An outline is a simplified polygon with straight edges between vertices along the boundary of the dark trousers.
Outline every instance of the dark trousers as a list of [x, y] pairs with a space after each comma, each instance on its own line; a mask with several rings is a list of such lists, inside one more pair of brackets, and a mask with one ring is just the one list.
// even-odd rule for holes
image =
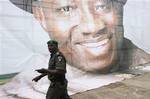
[[51, 82], [50, 87], [49, 87], [46, 95], [46, 99], [71, 99], [68, 94], [67, 89], [67, 81], [62, 82], [64, 83], [60, 82]]

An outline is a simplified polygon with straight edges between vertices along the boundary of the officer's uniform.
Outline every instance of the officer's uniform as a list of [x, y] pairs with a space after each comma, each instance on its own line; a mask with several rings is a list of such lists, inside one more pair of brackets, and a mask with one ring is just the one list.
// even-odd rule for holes
[[[52, 74], [48, 74], [48, 78], [51, 82], [50, 87], [49, 87], [46, 95], [46, 99], [71, 99], [68, 94], [67, 91], [67, 81], [65, 77], [65, 73], [64, 75], [62, 74], [54, 74], [56, 75]], [[55, 52], [57, 53], [53, 53], [52, 52], [51, 57], [49, 61], [49, 65], [48, 69], [52, 70], [57, 69], [62, 70], [66, 72], [66, 62], [65, 58], [62, 54], [61, 52]]]

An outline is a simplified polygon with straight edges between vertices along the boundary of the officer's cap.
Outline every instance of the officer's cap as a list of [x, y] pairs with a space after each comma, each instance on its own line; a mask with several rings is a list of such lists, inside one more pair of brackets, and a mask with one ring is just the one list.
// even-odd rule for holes
[[49, 45], [54, 46], [52, 45], [58, 46], [58, 42], [54, 40], [50, 40], [46, 43]]

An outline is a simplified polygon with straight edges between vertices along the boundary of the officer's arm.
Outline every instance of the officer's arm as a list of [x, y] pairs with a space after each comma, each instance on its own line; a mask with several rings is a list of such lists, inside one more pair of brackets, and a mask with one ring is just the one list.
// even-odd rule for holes
[[48, 68], [48, 72], [51, 74], [65, 74], [66, 72], [66, 61], [64, 56], [60, 54], [56, 56], [58, 57], [55, 58], [55, 69], [53, 70], [49, 70]]
[[[49, 74], [64, 74], [66, 71], [60, 68], [57, 68], [53, 70], [54, 69], [50, 70], [52, 69], [47, 69], [44, 68], [36, 70], [37, 72], [42, 73], [39, 77], [40, 78], [41, 78], [46, 75]], [[45, 75], [44, 76], [44, 74], [45, 74]]]
[[66, 61], [64, 57], [65, 56], [63, 56], [59, 54], [59, 56], [58, 54], [56, 58], [55, 59], [55, 69], [54, 70], [48, 69], [47, 70], [49, 74], [65, 74], [66, 72]]
[[58, 69], [53, 69], [55, 70], [48, 70], [46, 71], [50, 74], [65, 74], [66, 72], [66, 71]]
[[35, 77], [35, 78], [32, 79], [32, 81], [38, 82], [38, 80], [39, 80], [45, 76], [48, 75], [44, 73], [40, 75]]

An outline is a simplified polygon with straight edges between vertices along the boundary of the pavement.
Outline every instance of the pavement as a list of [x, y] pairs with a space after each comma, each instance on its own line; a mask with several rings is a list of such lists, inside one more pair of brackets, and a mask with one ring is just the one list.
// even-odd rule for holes
[[108, 85], [98, 88], [91, 90], [90, 90], [80, 93], [75, 94], [71, 96], [72, 98], [73, 99], [150, 99], [150, 71], [149, 73], [145, 73], [138, 76], [132, 77], [134, 78], [124, 80], [119, 82]]

